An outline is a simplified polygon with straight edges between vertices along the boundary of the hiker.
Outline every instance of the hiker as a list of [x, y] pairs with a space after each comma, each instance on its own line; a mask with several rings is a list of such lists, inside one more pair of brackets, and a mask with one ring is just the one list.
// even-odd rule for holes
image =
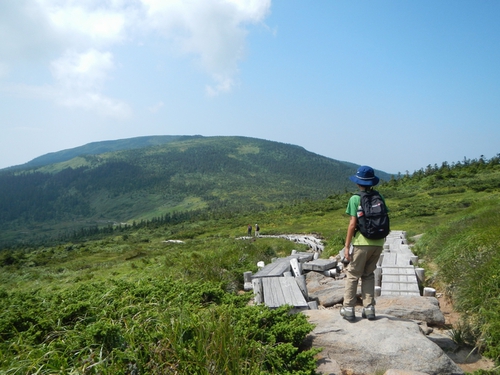
[[[346, 269], [346, 276], [343, 306], [339, 312], [346, 320], [353, 320], [355, 317], [356, 294], [359, 279], [361, 279], [361, 289], [363, 306], [362, 317], [370, 320], [375, 319], [375, 283], [374, 270], [376, 269], [378, 260], [383, 248], [385, 238], [373, 239], [365, 237], [360, 231], [359, 222], [366, 219], [361, 220], [357, 218], [364, 215], [361, 205], [361, 195], [368, 193], [367, 195], [376, 194], [379, 199], [379, 204], [383, 206], [388, 229], [388, 218], [386, 214], [387, 210], [383, 198], [372, 188], [379, 183], [379, 178], [374, 174], [374, 170], [368, 166], [362, 166], [358, 168], [356, 175], [348, 177], [349, 179], [357, 184], [360, 191], [361, 192], [350, 197], [347, 207], [346, 212], [350, 217], [345, 243], [344, 253], [345, 261], [349, 263]], [[385, 237], [385, 231], [382, 235]]]
[[247, 235], [250, 236], [251, 236], [252, 232], [252, 225], [250, 224], [248, 224], [247, 231]]
[[259, 237], [260, 228], [258, 224], [255, 224], [255, 236], [258, 237]]

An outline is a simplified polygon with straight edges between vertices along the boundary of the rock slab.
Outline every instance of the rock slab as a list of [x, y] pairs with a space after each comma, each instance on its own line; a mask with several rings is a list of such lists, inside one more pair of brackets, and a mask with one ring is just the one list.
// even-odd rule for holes
[[379, 296], [376, 301], [376, 309], [378, 313], [390, 315], [401, 318], [427, 322], [426, 323], [431, 326], [441, 326], [445, 324], [445, 318], [439, 307], [439, 301], [434, 297], [408, 296]]
[[[308, 272], [306, 275], [306, 281], [309, 298], [317, 301], [319, 305], [326, 307], [330, 307], [340, 303], [342, 303], [344, 297], [345, 281], [344, 279], [337, 279], [325, 276], [317, 272]], [[358, 296], [361, 293], [358, 287]]]
[[325, 309], [323, 310], [308, 310], [303, 312], [315, 327], [306, 339], [306, 345], [324, 348], [319, 355], [318, 367], [317, 371], [322, 374], [332, 375], [343, 374], [371, 375], [375, 373], [383, 373], [390, 369], [398, 369], [419, 372], [432, 375], [445, 374], [458, 375], [464, 372], [445, 354], [441, 348], [422, 334], [417, 323], [387, 315], [377, 314], [377, 318], [371, 321], [358, 317], [352, 322], [342, 319], [338, 309]]

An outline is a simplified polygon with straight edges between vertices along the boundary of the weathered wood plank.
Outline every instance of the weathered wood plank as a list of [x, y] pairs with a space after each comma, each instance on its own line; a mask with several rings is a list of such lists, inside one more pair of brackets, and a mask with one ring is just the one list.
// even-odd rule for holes
[[279, 279], [282, 290], [286, 303], [296, 307], [304, 307], [308, 305], [305, 299], [301, 290], [296, 282], [294, 277], [284, 277]]
[[253, 275], [252, 278], [256, 278], [277, 277], [282, 276], [284, 272], [290, 271], [290, 261], [291, 257], [284, 258], [279, 258], [274, 262], [266, 265], [260, 270]]
[[273, 277], [272, 277], [262, 279], [263, 289], [264, 302], [266, 306], [271, 307], [278, 307], [282, 305], [284, 301], [284, 297], [281, 289], [279, 285], [279, 278]]
[[383, 276], [386, 275], [397, 275], [401, 274], [406, 275], [415, 275], [415, 269], [411, 266], [407, 266], [409, 267], [382, 267], [382, 272]]
[[290, 305], [296, 307], [305, 308], [309, 306], [294, 278], [292, 277], [268, 277], [262, 279], [264, 299], [265, 305], [271, 308], [275, 308], [284, 305]]
[[307, 262], [313, 260], [314, 256], [314, 253], [306, 252], [296, 252], [296, 253], [291, 255], [291, 257], [294, 257], [298, 259], [299, 263], [302, 263]]
[[257, 278], [252, 280], [254, 295], [254, 300], [256, 304], [260, 304], [263, 303], [263, 291], [262, 280], [261, 278]]
[[396, 260], [396, 265], [401, 266], [406, 266], [410, 265], [410, 254], [407, 254], [397, 253]]
[[336, 267], [337, 265], [337, 261], [332, 259], [317, 259], [305, 263], [302, 265], [302, 269], [304, 270], [319, 271], [325, 271]]
[[396, 265], [396, 255], [395, 253], [385, 252], [384, 255], [382, 263], [382, 266], [383, 268], [387, 266], [392, 266]]
[[420, 295], [420, 291], [418, 285], [418, 280], [415, 273], [415, 269], [410, 262], [414, 256], [407, 242], [405, 232], [400, 232], [392, 231], [386, 240], [384, 249], [388, 248], [388, 251], [384, 251], [383, 259], [381, 263], [382, 269], [381, 295]]

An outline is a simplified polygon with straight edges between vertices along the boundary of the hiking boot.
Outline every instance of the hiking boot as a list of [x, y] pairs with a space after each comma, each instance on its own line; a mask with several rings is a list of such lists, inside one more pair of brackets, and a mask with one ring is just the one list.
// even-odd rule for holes
[[374, 320], [375, 318], [375, 309], [373, 305], [370, 305], [362, 309], [362, 316], [363, 318], [367, 318], [369, 320]]
[[344, 319], [349, 320], [354, 320], [355, 318], [355, 314], [354, 307], [342, 307], [340, 310], [340, 314]]

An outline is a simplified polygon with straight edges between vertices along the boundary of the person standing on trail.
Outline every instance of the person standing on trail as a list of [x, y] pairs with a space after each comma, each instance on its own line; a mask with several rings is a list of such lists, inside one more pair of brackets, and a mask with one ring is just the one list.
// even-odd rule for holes
[[252, 225], [250, 224], [248, 224], [247, 231], [247, 235], [250, 236], [251, 236], [252, 232]]
[[[361, 208], [361, 197], [359, 193], [353, 195], [349, 200], [346, 211], [350, 218], [345, 242], [344, 253], [345, 260], [349, 263], [346, 269], [346, 276], [344, 298], [343, 305], [340, 311], [341, 316], [348, 320], [355, 320], [356, 293], [359, 279], [361, 279], [361, 287], [363, 306], [362, 318], [375, 319], [375, 281], [374, 272], [376, 268], [378, 260], [383, 249], [385, 238], [379, 239], [370, 239], [365, 237], [358, 229], [358, 215], [363, 215]], [[372, 188], [379, 183], [379, 178], [374, 174], [374, 170], [368, 166], [362, 166], [358, 168], [356, 175], [350, 177], [350, 180], [357, 184], [361, 194], [368, 193], [377, 193]], [[384, 207], [386, 209], [385, 203], [381, 197]]]
[[255, 224], [255, 236], [258, 237], [259, 237], [260, 228], [258, 224]]

